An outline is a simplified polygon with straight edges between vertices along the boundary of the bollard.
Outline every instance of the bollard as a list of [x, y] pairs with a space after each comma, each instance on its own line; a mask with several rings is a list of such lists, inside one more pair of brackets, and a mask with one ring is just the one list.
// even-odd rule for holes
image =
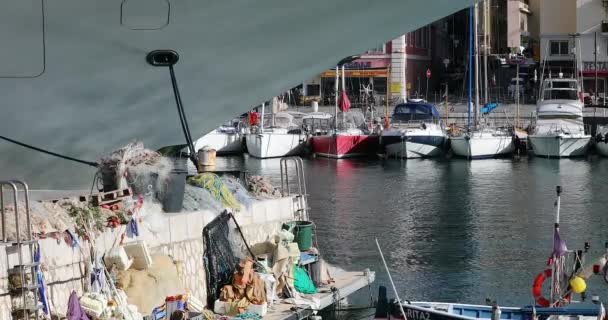
[[206, 146], [198, 150], [198, 170], [199, 172], [204, 171], [204, 167], [210, 167], [215, 166], [216, 158], [216, 150], [210, 147]]

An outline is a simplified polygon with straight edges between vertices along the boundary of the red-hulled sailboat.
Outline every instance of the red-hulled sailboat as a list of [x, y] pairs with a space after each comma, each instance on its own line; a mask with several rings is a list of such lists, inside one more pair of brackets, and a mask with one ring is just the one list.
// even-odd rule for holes
[[[367, 125], [364, 117], [362, 113], [357, 111], [349, 111], [350, 107], [350, 102], [346, 93], [344, 77], [344, 66], [342, 66], [342, 92], [338, 100], [339, 84], [339, 80], [338, 67], [336, 67], [336, 82], [335, 86], [336, 96], [336, 101], [334, 119], [334, 130], [327, 135], [319, 136], [312, 136], [311, 142], [313, 153], [319, 156], [334, 158], [361, 157], [370, 156], [377, 153], [379, 141], [379, 137], [368, 133]], [[338, 114], [338, 108], [342, 111]]]

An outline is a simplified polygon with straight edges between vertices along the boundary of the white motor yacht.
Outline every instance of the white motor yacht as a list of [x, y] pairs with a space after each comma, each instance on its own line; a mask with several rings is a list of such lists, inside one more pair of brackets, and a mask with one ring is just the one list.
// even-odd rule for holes
[[390, 127], [384, 129], [381, 136], [381, 144], [387, 157], [412, 158], [432, 157], [440, 155], [447, 137], [445, 129], [440, 120], [440, 115], [435, 106], [431, 104], [420, 101], [410, 102], [400, 104], [395, 107], [391, 119]]
[[582, 156], [586, 154], [591, 138], [585, 131], [583, 120], [583, 102], [579, 96], [580, 84], [576, 78], [548, 78], [544, 80], [540, 98], [537, 104], [537, 115], [534, 129], [528, 138], [535, 155], [543, 157], [569, 157]]

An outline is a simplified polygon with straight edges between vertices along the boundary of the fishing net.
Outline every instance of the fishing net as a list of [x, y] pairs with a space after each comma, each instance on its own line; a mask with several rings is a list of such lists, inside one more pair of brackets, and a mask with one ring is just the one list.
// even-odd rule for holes
[[186, 185], [185, 190], [183, 204], [183, 211], [192, 211], [209, 210], [215, 212], [219, 214], [223, 209], [222, 204], [215, 198], [211, 194], [207, 189], [190, 185]]
[[247, 190], [240, 180], [236, 178], [229, 175], [223, 175], [221, 178], [227, 187], [234, 196], [238, 202], [247, 207], [251, 206], [255, 200]]
[[[32, 226], [32, 236], [45, 237], [62, 233], [66, 230], [74, 230], [77, 234], [82, 235], [89, 233], [90, 236], [103, 231], [106, 219], [112, 215], [112, 211], [102, 208], [90, 208], [87, 203], [77, 201], [74, 199], [67, 199], [54, 202], [46, 202], [30, 201], [30, 215]], [[5, 224], [3, 225], [8, 240], [16, 240], [17, 236], [15, 210], [13, 204], [9, 202], [5, 207]], [[25, 202], [19, 200], [18, 208], [21, 239], [26, 239], [27, 231]]]
[[233, 273], [240, 260], [233, 248], [231, 244], [230, 229], [230, 225], [231, 215], [225, 210], [221, 215], [216, 218], [203, 229], [204, 253], [204, 260], [207, 273], [207, 305], [213, 309], [215, 301], [219, 298], [221, 289], [224, 285], [231, 283]]
[[114, 151], [108, 156], [101, 158], [99, 163], [104, 182], [104, 188], [115, 189], [122, 189], [130, 187], [136, 195], [149, 193], [153, 189], [159, 193], [163, 192], [170, 174], [174, 166], [172, 160], [163, 156], [159, 153], [153, 150], [145, 149], [143, 143], [139, 142], [134, 142]]
[[269, 178], [262, 176], [249, 176], [247, 179], [247, 183], [248, 191], [252, 193], [256, 198], [278, 198], [282, 196], [280, 191], [278, 188], [274, 187]]
[[240, 209], [240, 205], [228, 188], [224, 183], [220, 177], [215, 174], [211, 173], [204, 173], [188, 178], [188, 184], [198, 187], [206, 189], [211, 195], [215, 199], [221, 203], [222, 207], [227, 208], [238, 210]]

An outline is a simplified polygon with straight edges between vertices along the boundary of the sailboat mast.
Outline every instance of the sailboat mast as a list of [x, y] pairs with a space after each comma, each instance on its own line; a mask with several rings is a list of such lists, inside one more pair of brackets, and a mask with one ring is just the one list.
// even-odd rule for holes
[[471, 72], [473, 61], [473, 20], [473, 7], [469, 7], [469, 48], [468, 52], [469, 56], [468, 63], [468, 97], [467, 120], [467, 131], [470, 130], [472, 98], [472, 72]]
[[342, 74], [341, 73], [342, 80], [341, 78], [342, 82], [342, 91], [346, 91], [345, 88], [346, 88], [345, 85], [345, 68], [343, 64], [341, 68]]
[[261, 113], [260, 130], [262, 134], [264, 131], [264, 122], [265, 106], [265, 102], [263, 102], [261, 108], [262, 109]]
[[407, 81], [406, 77], [407, 63], [407, 34], [400, 37], [402, 38], [401, 45], [401, 51], [402, 61], [400, 65], [400, 71], [401, 93], [401, 98], [402, 102], [406, 102], [408, 94], [407, 89]]
[[336, 66], [335, 71], [336, 76], [335, 77], [335, 103], [334, 122], [334, 129], [337, 133], [337, 116], [338, 112], [339, 86], [339, 68], [340, 67]]
[[474, 29], [474, 33], [475, 49], [474, 47], [475, 57], [475, 104], [474, 123], [476, 129], [479, 122], [479, 111], [480, 95], [479, 88], [480, 90], [479, 63], [479, 42], [478, 31], [479, 9], [478, 4], [475, 4], [475, 15], [474, 20], [475, 24]]
[[489, 88], [488, 85], [488, 61], [489, 47], [490, 49], [489, 43], [490, 35], [489, 37], [490, 23], [490, 10], [491, 0], [486, 0], [484, 3], [484, 89], [485, 87], [484, 96], [484, 102], [489, 104], [488, 95]]

